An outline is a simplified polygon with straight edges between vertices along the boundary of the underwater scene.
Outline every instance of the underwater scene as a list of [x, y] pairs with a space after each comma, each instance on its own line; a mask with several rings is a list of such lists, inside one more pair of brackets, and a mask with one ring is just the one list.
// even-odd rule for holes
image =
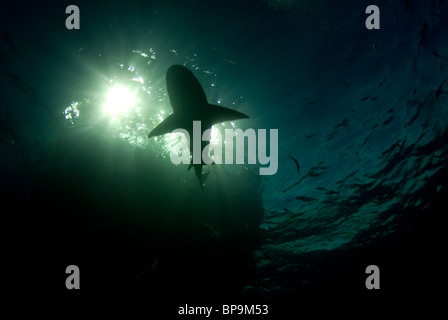
[[143, 298], [142, 305], [163, 318], [230, 318], [235, 317], [270, 318], [300, 314], [301, 308], [334, 304], [349, 309], [356, 305], [380, 309], [402, 305], [410, 310], [418, 306], [440, 307], [446, 299], [446, 224], [448, 188], [448, 1], [273, 0], [217, 1], [193, 0], [42, 1], [10, 1], [0, 6], [0, 216], [2, 293], [12, 299], [23, 298], [75, 301], [105, 297]]

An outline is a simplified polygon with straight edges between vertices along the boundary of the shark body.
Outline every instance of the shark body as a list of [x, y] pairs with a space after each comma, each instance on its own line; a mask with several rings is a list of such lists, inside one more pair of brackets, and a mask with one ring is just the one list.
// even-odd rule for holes
[[[166, 77], [167, 88], [170, 101], [173, 111], [174, 112], [149, 133], [148, 138], [172, 132], [176, 129], [185, 129], [189, 134], [191, 139], [193, 135], [193, 121], [201, 121], [201, 127], [203, 131], [211, 128], [213, 124], [250, 117], [240, 112], [231, 109], [208, 103], [205, 93], [198, 80], [190, 70], [183, 66], [179, 65], [173, 65], [167, 70]], [[203, 180], [202, 169], [204, 162], [198, 164], [191, 164], [188, 168], [194, 167], [195, 173], [202, 189]], [[202, 142], [201, 151], [209, 143], [207, 142]], [[190, 141], [190, 150], [192, 150], [192, 145]]]

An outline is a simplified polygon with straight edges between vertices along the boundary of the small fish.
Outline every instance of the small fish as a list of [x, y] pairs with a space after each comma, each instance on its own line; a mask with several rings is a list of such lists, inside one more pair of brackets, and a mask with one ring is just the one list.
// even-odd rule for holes
[[413, 71], [415, 72], [417, 68], [417, 57], [414, 57], [412, 63], [412, 71]]
[[377, 101], [379, 97], [377, 96], [373, 97], [369, 100], [373, 101]]
[[294, 157], [290, 156], [288, 157], [291, 158], [294, 162], [295, 163], [298, 174], [300, 174], [300, 167], [299, 163]]
[[441, 59], [443, 59], [445, 58], [438, 53], [439, 52], [434, 51], [433, 50], [432, 54]]
[[6, 27], [4, 27], [2, 32], [1, 37], [13, 50], [15, 50], [15, 46], [9, 33]]
[[209, 231], [210, 237], [215, 238], [219, 237], [219, 232], [211, 226], [208, 224], [203, 222], [199, 222], [200, 225], [204, 227]]
[[321, 173], [323, 172], [318, 172], [319, 169], [324, 168], [326, 167], [314, 167], [310, 169], [307, 175], [311, 177], [317, 177], [323, 174]]
[[386, 77], [384, 77], [382, 81], [379, 83], [378, 88], [378, 89], [382, 87], [382, 86], [385, 82], [386, 81]]
[[371, 97], [367, 96], [365, 97], [364, 97], [359, 101], [365, 101], [369, 99]]
[[419, 47], [424, 44], [427, 34], [429, 27], [429, 26], [426, 20], [425, 20], [422, 27], [421, 32], [420, 30], [420, 35], [421, 39], [420, 40]]
[[448, 79], [448, 78], [445, 78], [440, 85], [436, 91], [435, 94], [436, 99], [438, 99], [440, 95], [446, 93], [443, 89], [443, 87], [447, 81]]
[[387, 125], [391, 123], [394, 118], [394, 116], [391, 116], [391, 117], [384, 121], [382, 125], [381, 126], [382, 128]]
[[372, 44], [373, 49], [376, 50], [378, 49], [378, 47], [376, 43], [374, 41]]
[[157, 257], [152, 265], [152, 270], [154, 270], [158, 267], [157, 266], [159, 260]]
[[303, 196], [298, 196], [296, 197], [295, 198], [295, 199], [307, 202], [315, 201], [317, 199], [315, 199], [311, 197]]

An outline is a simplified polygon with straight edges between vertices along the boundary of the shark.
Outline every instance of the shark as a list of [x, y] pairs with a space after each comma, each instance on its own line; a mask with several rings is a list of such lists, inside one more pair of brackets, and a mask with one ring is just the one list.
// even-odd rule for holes
[[[192, 72], [184, 66], [180, 65], [173, 65], [166, 71], [166, 82], [169, 99], [174, 112], [164, 120], [149, 133], [148, 138], [150, 138], [172, 132], [177, 129], [185, 129], [189, 134], [191, 140], [193, 136], [193, 121], [201, 121], [201, 130], [204, 131], [211, 128], [215, 124], [228, 121], [249, 118], [246, 114], [221, 106], [208, 103], [207, 97], [199, 81]], [[195, 164], [191, 163], [188, 170], [193, 167], [201, 188], [203, 191], [203, 183], [207, 175], [201, 173], [205, 164], [202, 160], [200, 164]], [[209, 143], [202, 141], [201, 151]], [[192, 145], [190, 140], [190, 150], [192, 150]]]

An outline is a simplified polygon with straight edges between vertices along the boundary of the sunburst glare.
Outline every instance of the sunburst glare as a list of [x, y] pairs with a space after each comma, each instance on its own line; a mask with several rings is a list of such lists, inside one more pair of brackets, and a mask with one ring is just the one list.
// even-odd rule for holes
[[136, 104], [137, 100], [135, 96], [128, 88], [121, 86], [114, 86], [108, 92], [106, 101], [104, 107], [105, 112], [115, 117], [120, 114], [123, 114], [129, 111]]

